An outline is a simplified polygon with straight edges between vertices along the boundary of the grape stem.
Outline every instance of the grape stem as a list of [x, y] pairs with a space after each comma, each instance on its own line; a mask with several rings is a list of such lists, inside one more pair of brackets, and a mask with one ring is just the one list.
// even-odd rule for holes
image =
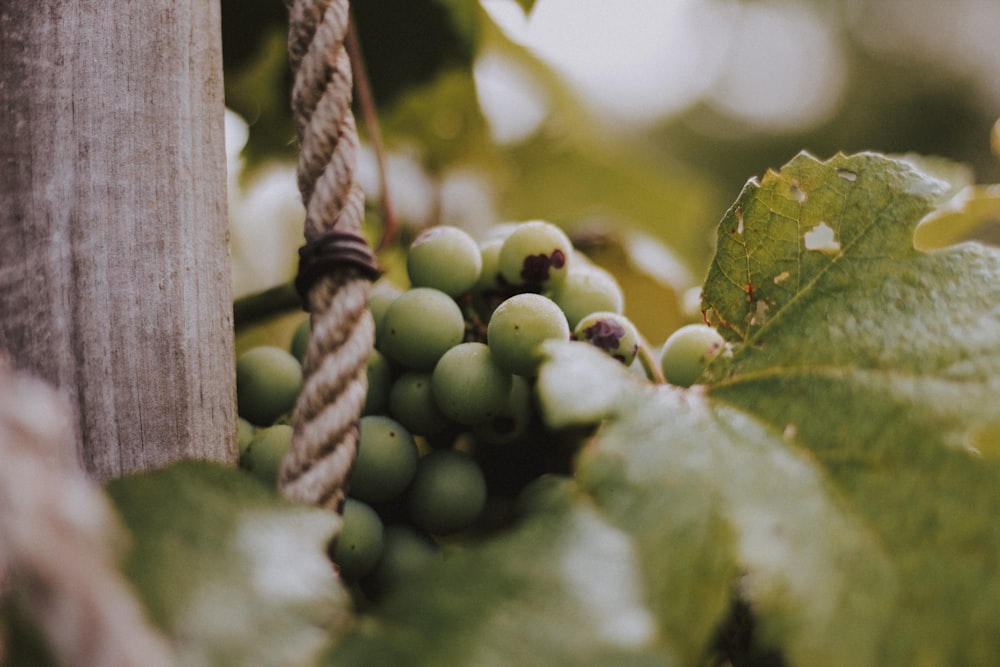
[[651, 382], [655, 384], [664, 384], [665, 380], [660, 371], [648, 344], [644, 341], [640, 341], [636, 355], [641, 365], [647, 378]]
[[284, 312], [298, 311], [302, 310], [302, 301], [291, 280], [271, 288], [239, 297], [233, 302], [234, 327], [238, 330], [269, 319]]

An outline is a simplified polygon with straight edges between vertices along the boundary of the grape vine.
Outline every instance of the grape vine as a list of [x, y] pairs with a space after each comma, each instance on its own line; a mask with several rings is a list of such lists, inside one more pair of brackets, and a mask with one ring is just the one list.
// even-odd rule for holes
[[[370, 308], [376, 327], [376, 348], [367, 360], [368, 392], [361, 421], [358, 454], [346, 484], [349, 502], [344, 512], [344, 536], [331, 547], [331, 556], [346, 581], [385, 594], [388, 584], [372, 585], [367, 576], [386, 558], [385, 530], [410, 531], [426, 545], [449, 543], [495, 531], [515, 520], [519, 494], [535, 479], [546, 474], [567, 474], [580, 438], [546, 430], [538, 413], [535, 384], [545, 341], [576, 341], [596, 347], [628, 367], [633, 364], [641, 341], [637, 329], [622, 312], [625, 300], [614, 278], [577, 251], [563, 230], [549, 223], [538, 220], [501, 227], [482, 243], [455, 226], [430, 227], [414, 239], [405, 258], [409, 282], [405, 289], [381, 281], [373, 287]], [[294, 353], [308, 347], [308, 328], [305, 322], [296, 331], [288, 351], [266, 346], [251, 349], [239, 357], [241, 417], [258, 428], [243, 451], [242, 465], [269, 484], [278, 479], [275, 463], [289, 447], [291, 428], [275, 421], [288, 422], [301, 379]]]

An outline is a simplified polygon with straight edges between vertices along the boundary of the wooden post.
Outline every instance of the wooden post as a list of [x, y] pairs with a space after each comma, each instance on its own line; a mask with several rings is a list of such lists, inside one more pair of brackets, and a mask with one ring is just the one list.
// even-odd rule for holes
[[41, 0], [0, 3], [0, 354], [5, 349], [15, 367], [31, 370], [67, 393], [76, 409], [77, 452], [69, 452], [99, 481], [189, 457], [234, 461], [236, 425], [231, 283], [228, 248], [220, 14], [218, 2], [199, 0]]

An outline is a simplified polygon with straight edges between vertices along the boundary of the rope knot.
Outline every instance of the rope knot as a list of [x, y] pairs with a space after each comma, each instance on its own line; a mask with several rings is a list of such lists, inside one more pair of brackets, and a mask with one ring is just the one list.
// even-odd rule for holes
[[310, 289], [321, 277], [349, 268], [354, 268], [362, 276], [372, 281], [376, 280], [381, 274], [374, 254], [364, 237], [357, 233], [329, 230], [309, 239], [299, 250], [299, 267], [295, 282], [295, 287], [302, 300], [306, 311], [310, 311], [308, 295]]

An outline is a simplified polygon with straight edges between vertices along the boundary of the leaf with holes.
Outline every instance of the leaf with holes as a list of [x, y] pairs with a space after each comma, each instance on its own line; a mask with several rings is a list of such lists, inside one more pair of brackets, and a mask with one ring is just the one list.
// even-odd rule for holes
[[[899, 161], [868, 153], [821, 162], [803, 153], [780, 170], [750, 183], [720, 224], [718, 250], [703, 290], [703, 308], [731, 343], [731, 353], [717, 359], [694, 389], [643, 386], [613, 364], [570, 343], [549, 346], [551, 361], [543, 366], [538, 385], [549, 424], [567, 426], [605, 418], [604, 426], [579, 458], [578, 477], [604, 514], [633, 537], [663, 634], [683, 633], [698, 643], [707, 640], [706, 625], [692, 623], [696, 612], [723, 620], [720, 609], [676, 595], [693, 587], [718, 593], [731, 584], [752, 611], [761, 647], [780, 650], [789, 664], [913, 665], [989, 664], [1000, 652], [1000, 524], [1000, 413], [1000, 252], [970, 243], [923, 254], [912, 246], [913, 229], [936, 202], [942, 184]], [[711, 568], [690, 555], [695, 546], [717, 564]]]

